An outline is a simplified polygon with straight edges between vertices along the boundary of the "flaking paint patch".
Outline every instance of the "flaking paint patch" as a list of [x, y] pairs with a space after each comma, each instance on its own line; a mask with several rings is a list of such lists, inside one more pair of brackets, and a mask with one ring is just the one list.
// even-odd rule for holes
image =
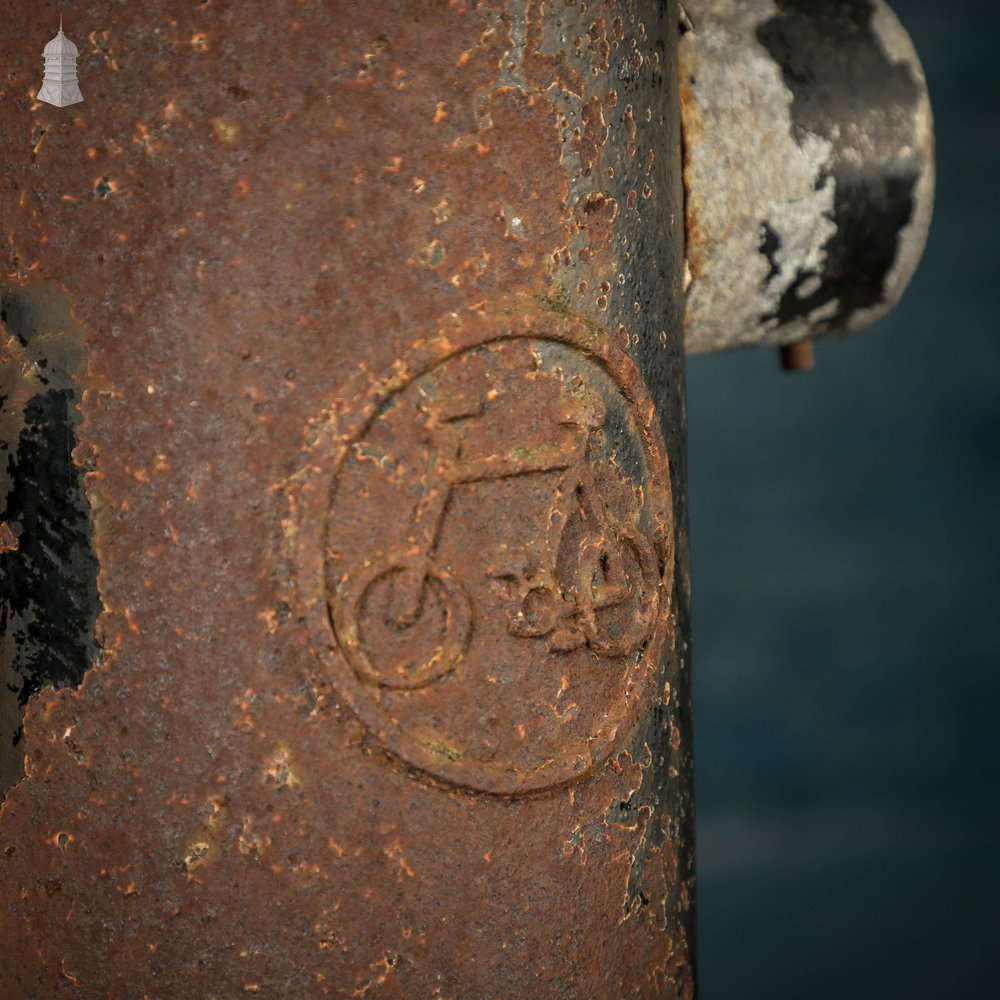
[[[855, 314], [887, 305], [886, 279], [901, 252], [900, 238], [914, 216], [914, 192], [926, 164], [914, 141], [924, 92], [908, 63], [890, 62], [873, 27], [876, 0], [846, 0], [833, 11], [819, 10], [798, 0], [776, 0], [778, 14], [757, 28], [757, 38], [777, 64], [793, 99], [790, 111], [795, 139], [817, 135], [830, 141], [834, 150], [825, 180], [833, 182], [834, 200], [831, 219], [836, 229], [823, 246], [824, 261], [820, 269], [808, 262], [796, 266], [793, 280], [776, 309], [761, 315], [764, 327], [779, 330], [805, 321], [815, 330], [843, 331], [855, 324]], [[812, 73], [802, 72], [807, 61]]]
[[[790, 110], [792, 98], [782, 79], [780, 70], [762, 47], [743, 41], [776, 12], [772, 0], [749, 0], [738, 5], [724, 3], [722, 15], [711, 5], [687, 4], [696, 27], [681, 37], [680, 56], [685, 98], [685, 182], [693, 281], [687, 297], [686, 348], [690, 354], [733, 345], [734, 331], [752, 331], [757, 339], [761, 314], [774, 310], [793, 281], [798, 267], [823, 268], [823, 246], [836, 230], [831, 218], [835, 188], [828, 176], [833, 146], [815, 135], [795, 141]], [[764, 222], [778, 234], [781, 241], [770, 262], [758, 250]], [[767, 195], [774, 187], [785, 193], [779, 200]]]
[[685, 148], [689, 284], [686, 315], [686, 348], [689, 354], [738, 346], [794, 343], [809, 336], [857, 330], [879, 318], [897, 302], [922, 253], [930, 218], [934, 179], [930, 107], [919, 61], [903, 28], [882, 0], [855, 0], [841, 5], [814, 5], [802, 0], [690, 0], [680, 49]]
[[21, 715], [28, 700], [45, 686], [78, 685], [97, 655], [95, 625], [100, 606], [97, 588], [97, 565], [91, 540], [91, 511], [82, 486], [85, 472], [77, 445], [79, 381], [86, 367], [85, 332], [72, 315], [68, 296], [53, 283], [38, 280], [25, 285], [0, 286], [3, 343], [0, 347], [0, 394], [3, 410], [0, 420], [0, 458], [4, 465], [0, 479], [0, 519], [17, 542], [0, 555], [0, 669], [2, 673], [0, 731], [0, 793], [20, 776]]

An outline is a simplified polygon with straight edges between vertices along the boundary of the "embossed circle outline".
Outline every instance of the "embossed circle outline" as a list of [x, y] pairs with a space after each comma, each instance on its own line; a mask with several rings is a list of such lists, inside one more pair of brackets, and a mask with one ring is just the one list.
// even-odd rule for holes
[[[393, 376], [377, 381], [361, 372], [341, 396], [347, 400], [314, 426], [307, 449], [310, 462], [296, 477], [290, 492], [295, 528], [292, 536], [297, 585], [314, 651], [329, 673], [334, 684], [367, 729], [388, 752], [431, 779], [476, 792], [505, 795], [539, 792], [569, 784], [593, 773], [620, 747], [646, 707], [658, 696], [658, 678], [663, 645], [671, 629], [670, 612], [674, 570], [673, 511], [668, 458], [653, 403], [637, 368], [606, 332], [581, 319], [542, 309], [531, 300], [517, 300], [512, 306], [475, 317], [464, 325], [418, 342], [395, 364]], [[437, 754], [384, 712], [370, 688], [359, 677], [337, 637], [331, 617], [325, 574], [325, 546], [332, 490], [352, 446], [363, 437], [388, 399], [448, 360], [485, 345], [516, 339], [549, 341], [581, 351], [607, 374], [628, 404], [642, 445], [646, 468], [644, 485], [648, 507], [656, 513], [655, 547], [663, 564], [656, 622], [642, 652], [629, 671], [622, 697], [610, 707], [596, 733], [568, 745], [562, 756], [530, 769]]]

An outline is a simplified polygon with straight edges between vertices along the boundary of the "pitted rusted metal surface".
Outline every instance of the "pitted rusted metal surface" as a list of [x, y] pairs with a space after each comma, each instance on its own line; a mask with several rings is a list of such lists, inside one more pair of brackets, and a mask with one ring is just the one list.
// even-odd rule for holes
[[552, 788], [588, 775], [607, 760], [653, 700], [670, 619], [673, 519], [666, 455], [652, 402], [635, 367], [599, 329], [516, 300], [418, 346], [397, 363], [394, 376], [344, 405], [331, 426], [319, 429], [297, 505], [298, 575], [319, 655], [328, 662], [340, 691], [381, 742], [425, 773], [479, 792], [514, 793]]
[[[27, 776], [8, 791], [0, 816], [3, 997], [625, 997], [691, 997], [690, 744], [681, 308], [682, 229], [674, 3], [440, 4], [93, 4], [75, 25], [83, 103], [63, 110], [36, 102], [39, 54], [53, 28], [4, 3], [4, 19], [27, 27], [1, 36], [0, 198], [5, 284], [67, 297], [86, 346], [86, 365], [71, 373], [80, 402], [73, 461], [89, 500], [99, 602], [96, 654], [77, 684], [63, 674], [28, 699], [20, 742]], [[13, 522], [0, 560], [28, 541]]]

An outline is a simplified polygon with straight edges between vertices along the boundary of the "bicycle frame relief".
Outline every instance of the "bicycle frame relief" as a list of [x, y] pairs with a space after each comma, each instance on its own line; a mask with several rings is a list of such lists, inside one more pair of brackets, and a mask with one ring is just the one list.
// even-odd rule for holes
[[[431, 442], [423, 492], [416, 503], [406, 547], [374, 562], [367, 560], [343, 579], [336, 600], [335, 620], [341, 642], [351, 644], [350, 636], [359, 634], [360, 608], [372, 582], [389, 573], [399, 573], [387, 614], [397, 628], [413, 627], [423, 610], [425, 582], [437, 580], [454, 604], [446, 613], [457, 622], [447, 628], [463, 635], [469, 628], [468, 598], [435, 563], [434, 555], [453, 490], [461, 486], [534, 474], [560, 473], [549, 512], [547, 536], [541, 554], [532, 551], [504, 552], [510, 568], [491, 567], [489, 576], [514, 582], [519, 606], [508, 618], [510, 632], [521, 637], [549, 636], [548, 651], [569, 651], [587, 643], [625, 655], [636, 651], [648, 635], [656, 609], [657, 578], [663, 572], [645, 535], [612, 525], [591, 464], [606, 418], [606, 409], [598, 394], [576, 387], [565, 401], [566, 412], [558, 414], [556, 427], [570, 431], [562, 446], [541, 443], [530, 449], [523, 444], [498, 454], [466, 455], [466, 437], [459, 423], [484, 418], [486, 400], [451, 399], [441, 409], [427, 412]], [[366, 656], [358, 653], [355, 667], [383, 685], [414, 688], [433, 681], [450, 668], [462, 651], [460, 643], [452, 657], [437, 656], [420, 666], [398, 665], [396, 681], [372, 667]], [[641, 598], [638, 619], [617, 641], [600, 635], [594, 611], [620, 605], [628, 596], [632, 583], [648, 592]], [[556, 562], [575, 506], [589, 530], [577, 546], [571, 580], [565, 584], [557, 579]], [[622, 547], [633, 549], [637, 573], [626, 575]]]
[[[76, 544], [94, 555], [65, 564], [88, 615], [84, 639], [57, 660], [37, 622], [57, 621], [68, 584], [48, 572], [47, 528], [10, 505], [0, 539], [8, 579], [39, 579], [4, 642], [24, 654], [8, 668], [26, 703], [10, 769], [25, 767], [0, 811], [0, 995], [24, 997], [297, 997], [558, 998], [691, 997], [693, 890], [683, 378], [683, 209], [677, 84], [678, 6], [647, 0], [402, 3], [89, 4], [75, 32], [84, 103], [61, 109], [34, 100], [40, 50], [54, 29], [0, 0], [0, 13], [26, 29], [0, 36], [7, 102], [0, 118], [0, 175], [6, 380], [20, 416], [3, 424], [16, 498], [42, 483], [71, 481], [90, 517]], [[75, 354], [59, 368], [69, 447], [37, 449], [46, 354], [71, 329]]]

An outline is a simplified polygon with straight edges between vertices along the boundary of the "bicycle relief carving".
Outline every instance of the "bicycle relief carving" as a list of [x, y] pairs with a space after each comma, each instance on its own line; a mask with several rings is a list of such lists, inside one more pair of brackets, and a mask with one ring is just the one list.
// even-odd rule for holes
[[387, 748], [427, 773], [479, 790], [508, 793], [552, 786], [588, 772], [612, 751], [648, 698], [668, 622], [672, 517], [665, 456], [645, 390], [627, 359], [602, 357], [561, 331], [559, 338], [526, 336], [475, 340], [443, 359], [412, 363], [413, 377], [367, 399], [369, 417], [325, 459], [319, 458], [301, 504], [303, 523], [323, 526], [321, 574], [308, 544], [301, 549], [302, 589], [323, 615], [311, 619], [318, 648], [352, 706]]
[[[469, 595], [459, 579], [437, 559], [437, 545], [453, 491], [467, 485], [534, 475], [555, 474], [545, 537], [524, 548], [502, 550], [480, 570], [489, 577], [507, 582], [506, 595], [512, 604], [505, 613], [509, 634], [524, 639], [544, 639], [549, 652], [568, 652], [586, 644], [601, 656], [626, 656], [639, 649], [650, 633], [658, 605], [659, 566], [650, 542], [634, 524], [618, 522], [608, 509], [597, 480], [603, 464], [597, 458], [607, 411], [599, 395], [578, 384], [559, 400], [560, 410], [550, 416], [556, 439], [533, 441], [526, 430], [519, 441], [517, 423], [511, 428], [515, 441], [500, 451], [476, 451], [474, 423], [485, 418], [486, 399], [461, 397], [425, 410], [430, 445], [423, 480], [426, 488], [414, 504], [406, 546], [361, 562], [344, 575], [333, 608], [336, 631], [354, 668], [368, 679], [388, 687], [415, 688], [431, 683], [452, 669], [463, 654], [471, 619]], [[408, 663], [405, 670], [376, 662], [364, 640], [361, 621], [363, 603], [373, 584], [392, 576], [386, 613], [378, 628], [404, 630], [414, 627], [423, 612], [426, 588], [435, 588], [445, 608], [445, 640], [420, 663]], [[598, 618], [602, 612], [627, 606], [628, 622], [617, 634]], [[583, 521], [583, 530], [571, 541], [567, 560], [558, 559], [569, 539], [567, 528], [575, 515]], [[638, 510], [627, 510], [633, 521]]]

